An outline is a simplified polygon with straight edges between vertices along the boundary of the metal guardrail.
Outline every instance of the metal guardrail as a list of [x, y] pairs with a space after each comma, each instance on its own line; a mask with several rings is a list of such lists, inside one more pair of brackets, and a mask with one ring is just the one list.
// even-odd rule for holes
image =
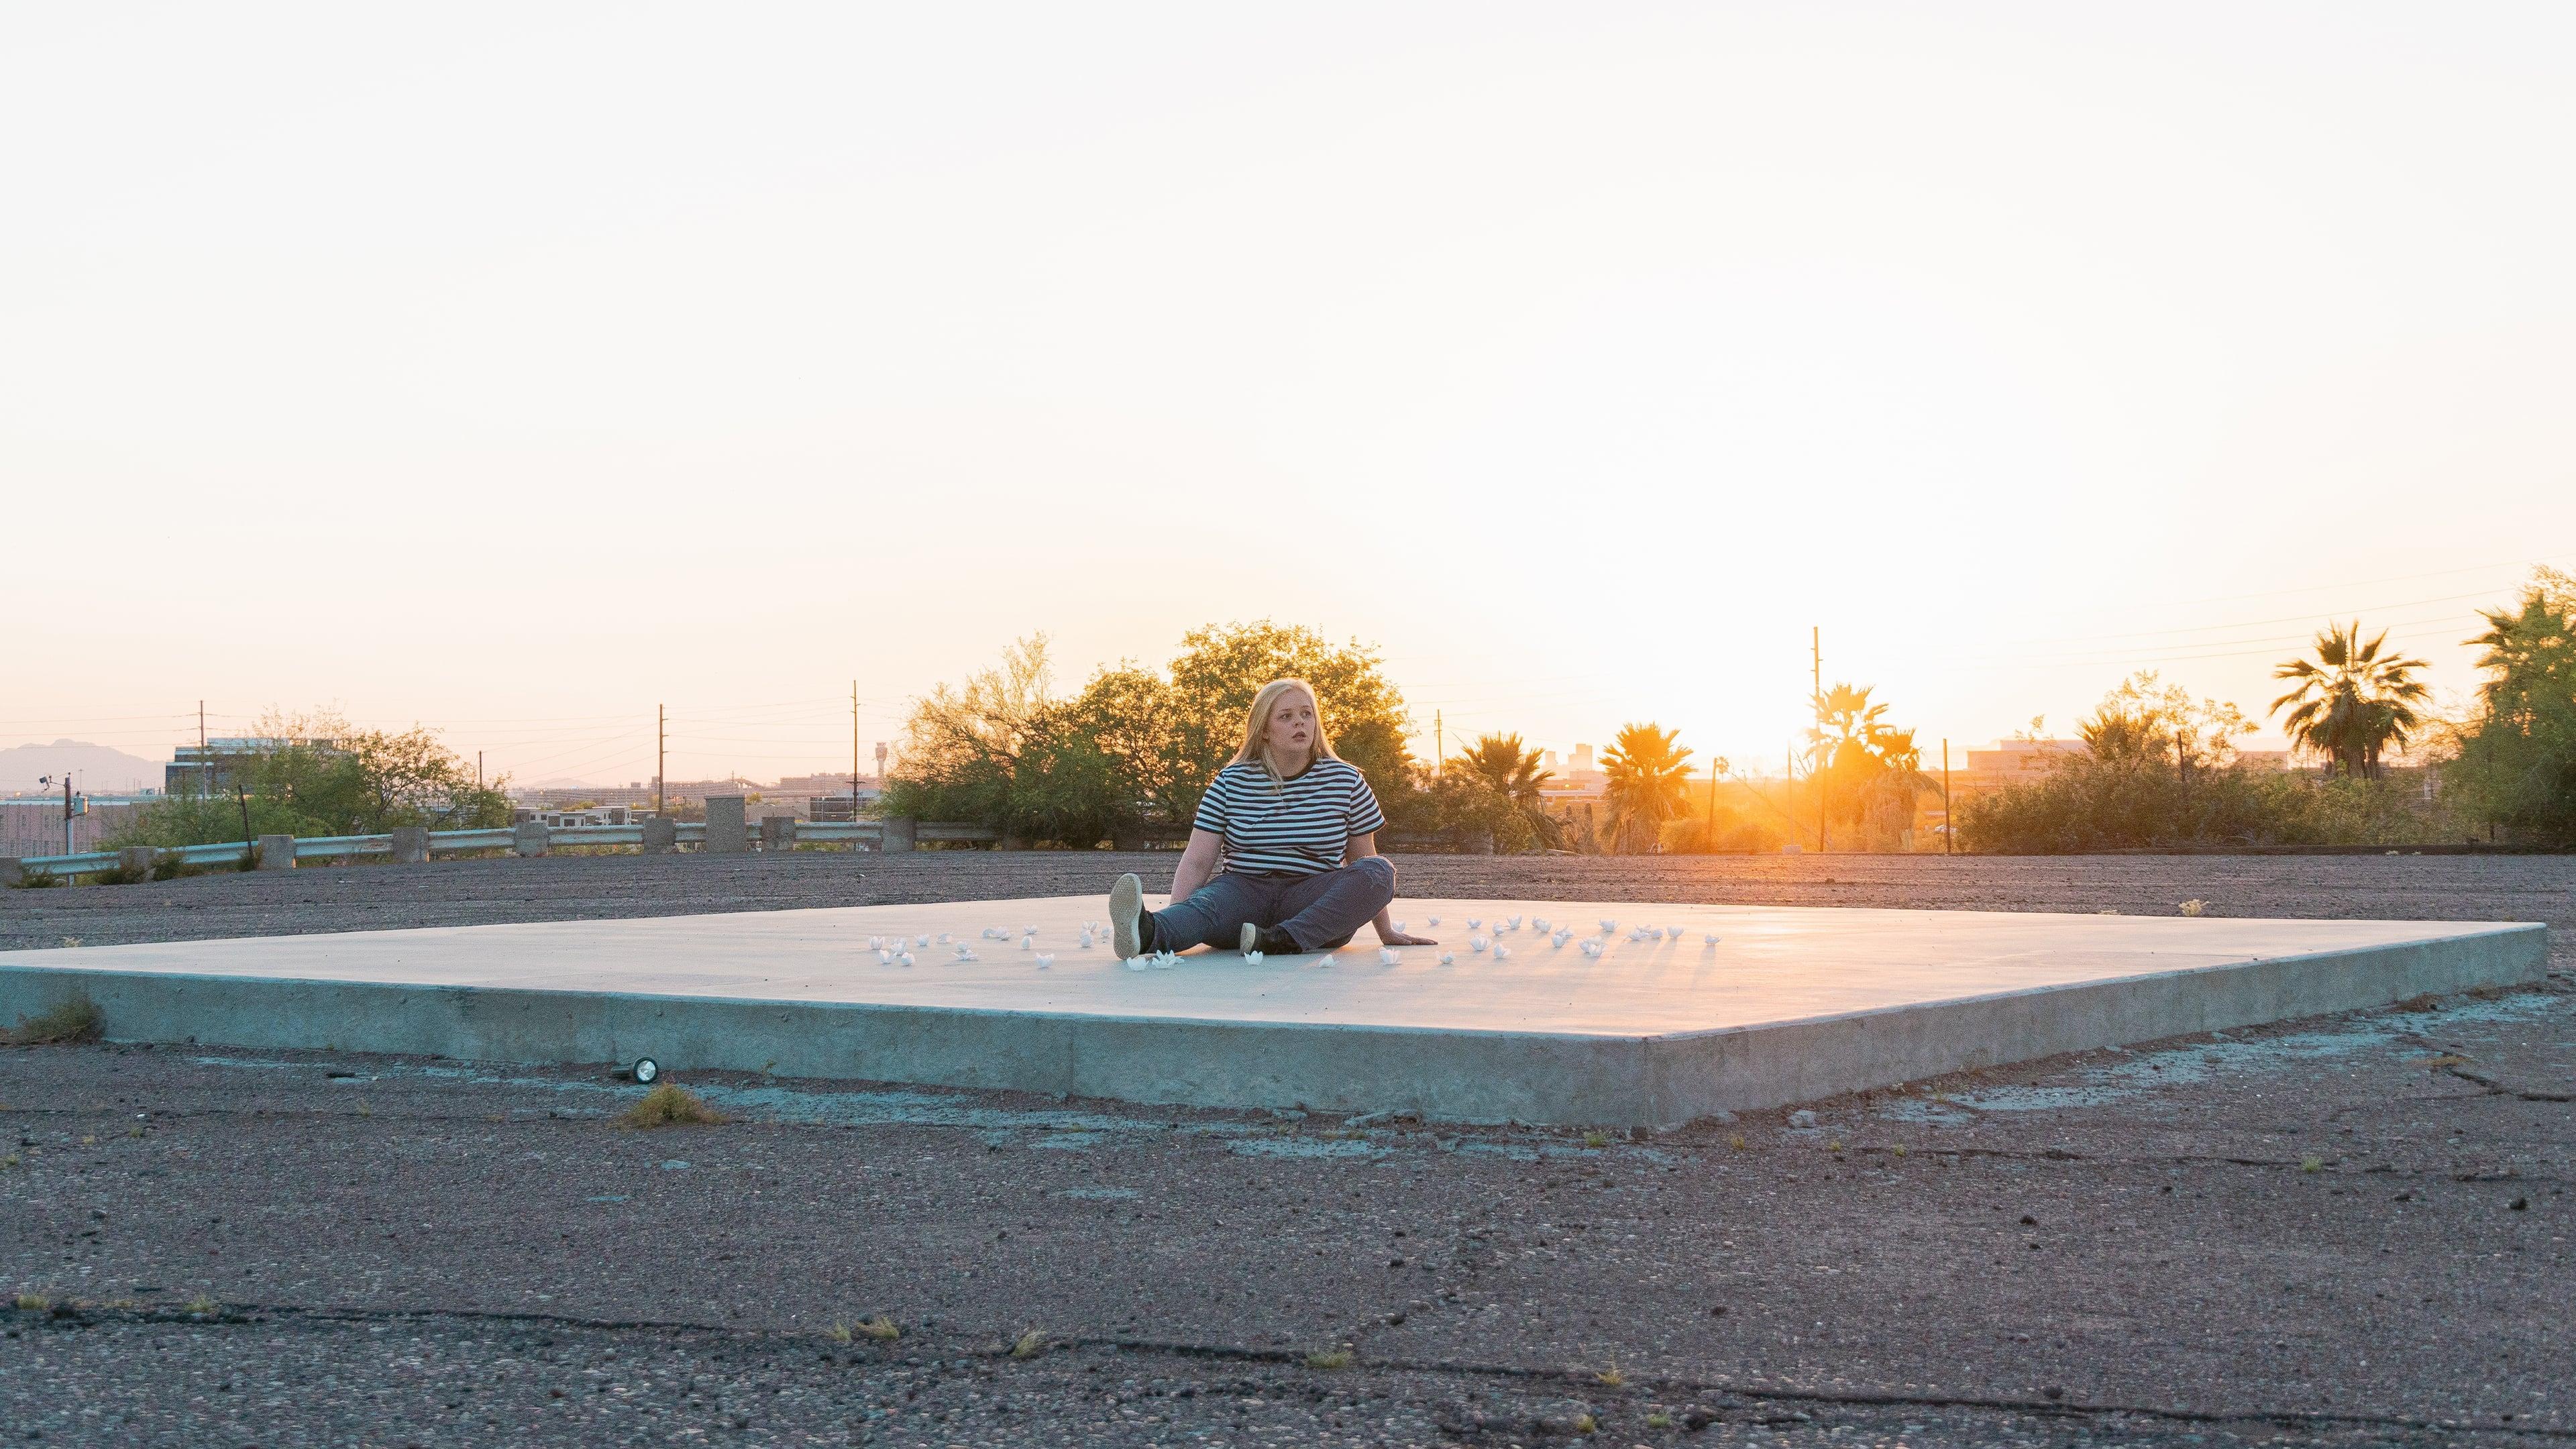
[[[762, 822], [746, 822], [745, 851], [815, 844], [847, 844], [854, 848], [884, 849], [888, 842], [885, 822], [867, 820], [852, 822], [791, 821], [786, 832], [765, 842]], [[644, 847], [644, 824], [542, 827], [540, 849]], [[394, 853], [392, 833], [294, 838], [296, 861], [346, 860]], [[94, 851], [14, 861], [16, 870], [26, 876], [69, 878], [118, 872], [125, 864], [121, 851]], [[426, 832], [430, 857], [521, 848], [520, 826]], [[255, 854], [255, 845], [237, 841], [157, 849], [152, 859], [193, 867], [238, 866]], [[996, 829], [960, 822], [911, 821], [912, 841], [923, 844], [997, 844], [1005, 838]], [[1390, 848], [1476, 849], [1476, 845], [1439, 832], [1390, 832], [1387, 837]], [[703, 822], [674, 822], [674, 845], [705, 848], [707, 828]], [[1171, 827], [1140, 832], [1139, 843], [1176, 843], [1187, 838], [1187, 828]]]
[[[125, 865], [121, 851], [108, 850], [19, 859], [15, 865], [24, 875], [67, 879], [118, 872]], [[299, 862], [391, 855], [394, 847], [391, 833], [294, 838], [294, 853]], [[797, 821], [782, 846], [816, 843], [882, 846], [886, 834], [878, 821], [838, 822]], [[544, 832], [545, 848], [590, 847], [643, 847], [644, 825], [638, 824], [549, 827]], [[427, 850], [432, 857], [486, 850], [514, 850], [520, 842], [516, 826], [427, 832]], [[238, 865], [256, 853], [254, 844], [238, 841], [156, 848], [154, 859], [194, 867]], [[947, 841], [992, 841], [996, 832], [968, 825], [931, 822], [923, 825], [921, 839]], [[707, 829], [704, 822], [675, 822], [675, 845], [704, 847]], [[746, 849], [756, 851], [764, 845], [759, 827], [754, 821], [746, 831]]]

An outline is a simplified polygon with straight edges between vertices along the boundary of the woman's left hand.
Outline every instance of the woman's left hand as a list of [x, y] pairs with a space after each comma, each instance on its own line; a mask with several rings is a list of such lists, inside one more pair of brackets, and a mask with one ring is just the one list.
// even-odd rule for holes
[[1381, 931], [1379, 935], [1382, 943], [1387, 946], [1426, 946], [1439, 944], [1434, 938], [1414, 935], [1401, 931]]

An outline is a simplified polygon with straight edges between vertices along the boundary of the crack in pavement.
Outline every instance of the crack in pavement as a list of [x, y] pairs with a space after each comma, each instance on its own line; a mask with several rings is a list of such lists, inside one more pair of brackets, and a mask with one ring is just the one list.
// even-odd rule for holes
[[[2081, 1419], [2125, 1416], [2178, 1423], [2383, 1428], [2433, 1433], [2482, 1432], [2551, 1441], [2576, 1441], [2576, 1429], [2479, 1420], [2436, 1420], [2404, 1415], [2275, 1408], [2196, 1410], [2172, 1406], [1987, 1395], [1917, 1394], [1793, 1389], [1676, 1375], [1637, 1375], [1614, 1387], [1772, 1403], [1868, 1408], [1970, 1409]], [[202, 1327], [256, 1327], [278, 1320], [299, 1323], [513, 1323], [607, 1333], [663, 1333], [769, 1346], [814, 1348], [829, 1357], [834, 1350], [853, 1349], [813, 1333], [731, 1328], [685, 1320], [587, 1318], [570, 1314], [451, 1308], [390, 1308], [256, 1303], [225, 1305], [213, 1313], [65, 1304], [45, 1311], [18, 1310], [14, 1315], [48, 1331], [80, 1331], [102, 1322]], [[1047, 1334], [1048, 1350], [1086, 1348], [1193, 1360], [1307, 1367], [1306, 1351], [1130, 1337]], [[1480, 1378], [1572, 1387], [1598, 1398], [1610, 1388], [1590, 1369], [1537, 1367], [1461, 1359], [1371, 1358], [1351, 1364], [1380, 1372]], [[894, 1343], [976, 1345], [975, 1356], [1014, 1362], [1011, 1347], [1025, 1330], [914, 1329]], [[955, 1348], [919, 1357], [888, 1348], [870, 1357], [942, 1369]]]

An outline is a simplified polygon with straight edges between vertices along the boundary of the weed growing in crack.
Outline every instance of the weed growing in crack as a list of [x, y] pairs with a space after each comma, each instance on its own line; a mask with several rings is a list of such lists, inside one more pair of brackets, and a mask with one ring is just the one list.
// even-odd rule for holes
[[1746, 1147], [1746, 1139], [1740, 1134], [1730, 1135], [1729, 1145], [1732, 1150], [1743, 1151]]
[[1589, 1413], [1583, 1413], [1576, 1416], [1572, 1425], [1574, 1432], [1580, 1435], [1587, 1435], [1597, 1432], [1599, 1425], [1594, 1416]]
[[890, 1341], [900, 1338], [900, 1329], [888, 1316], [879, 1314], [855, 1326], [855, 1331], [873, 1340]]
[[696, 1095], [672, 1082], [665, 1081], [654, 1086], [623, 1115], [621, 1122], [628, 1127], [646, 1129], [683, 1124], [711, 1125], [725, 1123], [728, 1119]]
[[1045, 1350], [1046, 1340], [1042, 1330], [1032, 1328], [1020, 1335], [1009, 1350], [1009, 1357], [1016, 1360], [1025, 1360], [1034, 1357]]
[[1675, 1421], [1671, 1415], [1660, 1411], [1648, 1413], [1645, 1422], [1650, 1429], [1667, 1429], [1673, 1427]]
[[841, 1345], [847, 1345], [853, 1343], [853, 1332], [847, 1324], [835, 1323], [823, 1335], [831, 1342]]
[[49, 1297], [42, 1293], [30, 1291], [21, 1291], [15, 1296], [14, 1305], [19, 1311], [34, 1312], [45, 1312], [51, 1305]]
[[2322, 1171], [2324, 1165], [2321, 1158], [2311, 1155], [2303, 1158], [2300, 1165], [2300, 1170], [2304, 1173], [2317, 1173]]
[[220, 1305], [208, 1295], [202, 1292], [183, 1306], [183, 1311], [191, 1315], [212, 1316], [220, 1312]]
[[1596, 1381], [1607, 1387], [1622, 1387], [1625, 1383], [1624, 1374], [1614, 1363], [1594, 1375]]
[[1309, 1352], [1304, 1359], [1306, 1367], [1320, 1371], [1336, 1371], [1350, 1368], [1355, 1361], [1355, 1353], [1346, 1346]]
[[1606, 1134], [1598, 1131], [1586, 1132], [1582, 1144], [1587, 1148], [1598, 1149], [1608, 1146], [1610, 1140]]

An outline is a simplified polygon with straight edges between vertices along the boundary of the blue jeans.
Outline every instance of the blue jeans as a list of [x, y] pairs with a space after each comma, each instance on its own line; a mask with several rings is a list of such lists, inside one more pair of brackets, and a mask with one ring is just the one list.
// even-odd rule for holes
[[1361, 925], [1371, 921], [1395, 897], [1396, 871], [1384, 857], [1371, 856], [1313, 875], [1220, 873], [1185, 900], [1178, 901], [1151, 915], [1152, 928], [1142, 949], [1180, 951], [1199, 944], [1228, 950], [1237, 949], [1243, 924], [1282, 929], [1305, 951], [1333, 950], [1349, 941]]

